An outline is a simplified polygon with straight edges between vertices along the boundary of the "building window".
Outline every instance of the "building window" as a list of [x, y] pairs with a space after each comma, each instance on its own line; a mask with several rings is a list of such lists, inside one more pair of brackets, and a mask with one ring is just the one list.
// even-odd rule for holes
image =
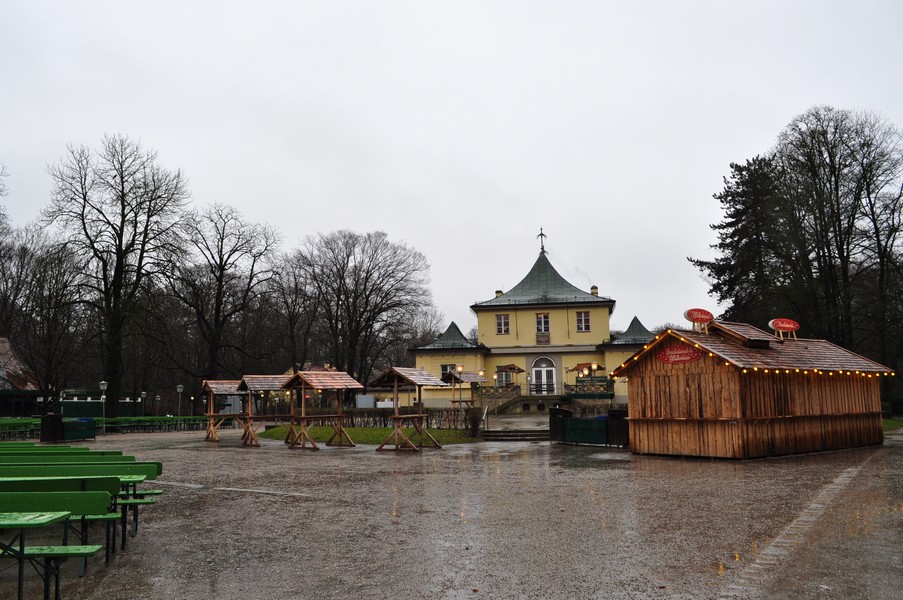
[[447, 374], [456, 372], [456, 364], [441, 364], [441, 377], [443, 377]]
[[512, 382], [512, 373], [507, 371], [501, 371], [497, 373], [496, 386], [501, 387], [509, 386]]
[[589, 311], [577, 311], [576, 314], [577, 325], [576, 328], [577, 332], [587, 332], [591, 331], [590, 326], [590, 315]]
[[536, 333], [548, 333], [550, 330], [549, 313], [536, 313]]
[[506, 335], [510, 333], [509, 316], [508, 314], [496, 314], [496, 331], [497, 335]]

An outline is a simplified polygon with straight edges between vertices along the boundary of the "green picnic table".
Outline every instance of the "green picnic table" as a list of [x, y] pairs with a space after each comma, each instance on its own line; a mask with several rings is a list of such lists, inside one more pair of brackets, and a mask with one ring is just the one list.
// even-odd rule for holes
[[[46, 527], [64, 521], [70, 517], [71, 513], [67, 511], [48, 511], [44, 512], [0, 512], [0, 530], [12, 530], [16, 533], [8, 544], [0, 540], [0, 557], [14, 557], [18, 562], [18, 588], [17, 599], [22, 600], [24, 592], [24, 578], [26, 555], [26, 548], [25, 537], [28, 530]], [[45, 580], [45, 599], [49, 594], [49, 589]]]

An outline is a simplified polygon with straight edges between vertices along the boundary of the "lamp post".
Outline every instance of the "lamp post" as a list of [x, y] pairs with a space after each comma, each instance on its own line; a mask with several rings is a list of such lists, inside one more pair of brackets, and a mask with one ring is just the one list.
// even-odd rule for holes
[[[493, 403], [494, 413], [497, 417], [498, 392], [497, 389], [493, 391]], [[494, 387], [498, 387], [498, 372], [493, 373]]]
[[146, 404], [145, 405], [145, 400], [147, 395], [146, 391], [142, 391], [140, 395], [141, 399], [142, 406], [141, 407], [141, 415], [139, 416], [144, 416], [144, 412]]
[[[462, 424], [464, 420], [463, 417], [464, 412], [463, 397], [463, 391], [461, 383], [461, 375], [463, 372], [464, 368], [462, 364], [458, 364], [455, 369], [457, 377], [458, 392], [459, 408], [461, 409], [462, 419]], [[453, 392], [453, 398], [454, 396], [454, 390]]]
[[[485, 372], [483, 369], [479, 369], [478, 374], [480, 378], [480, 381], [478, 381], [479, 397], [480, 407], [483, 408], [482, 385]], [[488, 416], [488, 412], [486, 412], [486, 423], [485, 428], [488, 429], [489, 427]]]
[[157, 413], [160, 400], [160, 397], [158, 393], [156, 396], [155, 394], [155, 408], [154, 410], [156, 416], [156, 412]]
[[106, 398], [105, 393], [108, 386], [108, 381], [103, 380], [99, 382], [99, 387], [101, 391], [102, 417], [102, 432], [105, 436], [105, 406]]
[[176, 390], [178, 395], [178, 416], [180, 417], [182, 416], [181, 411], [181, 395], [183, 391], [184, 387], [181, 383], [176, 386]]

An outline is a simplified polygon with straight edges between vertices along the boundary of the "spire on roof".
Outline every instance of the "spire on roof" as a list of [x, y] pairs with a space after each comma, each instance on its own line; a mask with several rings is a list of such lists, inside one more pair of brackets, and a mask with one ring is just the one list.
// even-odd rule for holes
[[541, 245], [541, 253], [545, 253], [544, 242], [544, 238], [548, 237], [547, 235], [543, 233], [543, 229], [541, 226], [540, 230], [540, 234], [536, 237], [540, 239]]

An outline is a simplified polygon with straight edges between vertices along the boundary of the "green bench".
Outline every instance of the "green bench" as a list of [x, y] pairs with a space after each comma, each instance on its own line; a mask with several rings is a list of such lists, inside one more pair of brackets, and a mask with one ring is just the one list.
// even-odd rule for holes
[[157, 462], [88, 462], [63, 464], [59, 463], [11, 464], [0, 464], [0, 477], [51, 477], [70, 476], [109, 475], [115, 476], [124, 475], [138, 475], [150, 480], [156, 479], [162, 472], [162, 462]]
[[88, 448], [77, 447], [69, 448], [61, 448], [41, 446], [24, 446], [14, 448], [0, 447], [0, 455], [39, 455], [43, 456], [60, 455], [73, 455], [71, 454], [104, 456], [111, 455], [121, 455], [124, 453], [120, 450], [95, 450]]
[[0, 465], [13, 464], [20, 464], [43, 463], [51, 464], [66, 463], [97, 463], [120, 462], [136, 462], [135, 456], [119, 455], [98, 455], [90, 453], [49, 454], [45, 453], [24, 453], [4, 454], [0, 453]]
[[51, 579], [55, 582], [54, 589], [54, 600], [61, 600], [60, 585], [60, 569], [62, 561], [71, 558], [81, 558], [85, 561], [96, 553], [102, 547], [98, 545], [83, 545], [71, 546], [66, 545], [62, 546], [32, 546], [26, 547], [24, 555], [28, 561], [43, 560], [43, 572], [44, 594], [45, 600], [50, 600], [50, 585]]
[[[32, 477], [14, 478], [0, 478], [0, 493], [5, 492], [77, 492], [98, 491], [108, 493], [115, 502], [121, 490], [122, 484], [120, 478], [111, 476], [94, 476], [90, 477], [73, 477], [51, 478]], [[88, 525], [93, 522], [103, 522], [105, 526], [105, 562], [109, 563], [111, 556], [111, 552], [115, 552], [116, 544], [116, 528], [111, 526], [121, 519], [117, 509], [100, 514], [80, 515], [79, 521], [81, 525], [79, 534], [81, 543], [86, 544], [88, 540]], [[84, 562], [81, 569], [84, 570]]]
[[[82, 558], [81, 572], [83, 575], [86, 561], [104, 546], [95, 544], [87, 544], [87, 521], [95, 516], [109, 523], [119, 516], [112, 510], [112, 495], [105, 491], [59, 491], [57, 492], [0, 492], [0, 506], [6, 512], [55, 512], [62, 511], [71, 513], [64, 531], [62, 545], [44, 546], [25, 546], [24, 557], [33, 563], [39, 559], [43, 561], [45, 599], [49, 597], [50, 579], [56, 580], [56, 597], [59, 598], [59, 570], [61, 562], [69, 558]], [[69, 526], [74, 522], [81, 523], [81, 545], [67, 545]], [[107, 529], [107, 548], [109, 557], [110, 539], [110, 528], [108, 524]]]
[[[85, 476], [94, 475], [131, 476], [142, 476], [147, 480], [154, 480], [162, 471], [162, 462], [116, 462], [98, 463], [74, 463], [64, 464], [58, 463], [10, 464], [0, 464], [0, 478]], [[151, 498], [136, 498], [117, 500], [116, 507], [121, 510], [121, 548], [125, 548], [127, 543], [128, 512], [132, 510], [133, 520], [133, 535], [137, 534], [139, 519], [139, 507], [154, 504], [155, 500]]]

